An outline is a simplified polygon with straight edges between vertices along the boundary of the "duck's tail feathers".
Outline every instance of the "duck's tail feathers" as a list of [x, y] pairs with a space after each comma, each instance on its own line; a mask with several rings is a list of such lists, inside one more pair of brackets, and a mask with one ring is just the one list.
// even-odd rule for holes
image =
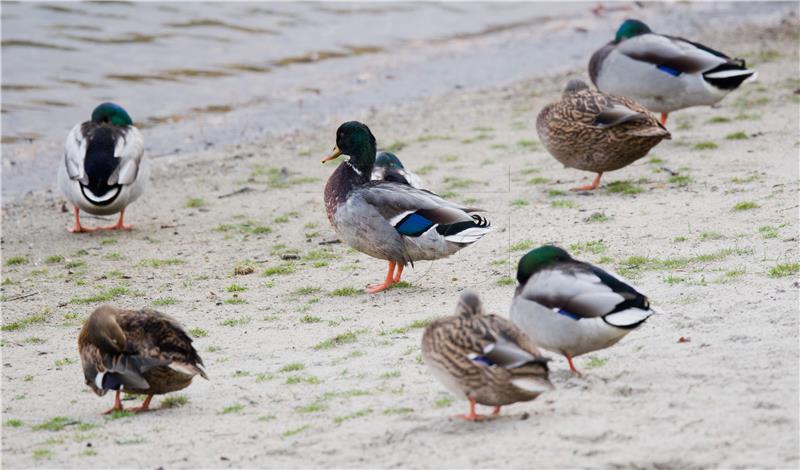
[[526, 377], [515, 378], [511, 380], [511, 383], [517, 387], [530, 392], [539, 393], [546, 392], [554, 389], [554, 387], [547, 377], [539, 376], [541, 377], [533, 376], [524, 376]]
[[747, 69], [743, 59], [733, 59], [702, 74], [704, 79], [710, 84], [717, 88], [724, 90], [732, 90], [738, 88], [743, 82], [755, 80], [758, 75], [755, 70]]
[[646, 321], [649, 317], [655, 313], [652, 309], [645, 310], [638, 308], [630, 308], [622, 311], [612, 313], [604, 316], [603, 319], [607, 324], [620, 328], [629, 329], [633, 329], [639, 326]]
[[193, 376], [195, 375], [199, 375], [208, 381], [208, 377], [202, 367], [192, 364], [181, 362], [171, 362], [168, 367], [176, 371], [184, 374]]
[[489, 220], [477, 214], [471, 214], [473, 221], [461, 222], [445, 225], [439, 225], [436, 229], [439, 234], [443, 236], [445, 240], [456, 243], [469, 244], [478, 240], [493, 230]]
[[671, 133], [659, 123], [656, 125], [634, 129], [632, 129], [628, 132], [632, 135], [643, 137], [658, 137], [669, 140], [671, 139]]

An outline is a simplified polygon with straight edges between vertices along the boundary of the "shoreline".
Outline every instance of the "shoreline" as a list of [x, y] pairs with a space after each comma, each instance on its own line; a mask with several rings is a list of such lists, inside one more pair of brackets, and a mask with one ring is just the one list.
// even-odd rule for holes
[[[561, 167], [538, 143], [534, 122], [540, 107], [558, 97], [566, 79], [584, 68], [480, 90], [459, 90], [393, 107], [334, 117], [314, 128], [232, 148], [152, 160], [151, 187], [125, 214], [133, 232], [71, 235], [64, 230], [72, 214], [61, 212], [60, 196], [42, 191], [3, 206], [3, 459], [9, 468], [134, 466], [139, 467], [524, 467], [792, 467], [798, 465], [798, 413], [797, 276], [779, 266], [798, 262], [797, 191], [798, 175], [797, 20], [765, 30], [710, 31], [696, 39], [713, 46], [748, 37], [740, 52], [760, 71], [759, 81], [734, 92], [714, 108], [693, 108], [670, 115], [672, 137], [635, 164], [604, 176], [601, 189], [587, 196], [566, 191], [594, 175]], [[466, 409], [466, 403], [453, 399], [419, 361], [420, 323], [452, 312], [461, 289], [477, 289], [489, 311], [507, 317], [513, 291], [515, 264], [528, 248], [555, 241], [580, 258], [620, 272], [664, 311], [609, 349], [576, 359], [585, 377], [572, 377], [564, 359], [548, 353], [555, 390], [533, 401], [505, 407], [500, 418], [476, 425], [447, 418]], [[324, 213], [321, 190], [334, 167], [318, 163], [333, 144], [335, 128], [346, 118], [368, 123], [382, 148], [393, 148], [407, 167], [421, 174], [434, 192], [484, 207], [496, 230], [448, 259], [419, 263], [403, 275], [411, 286], [369, 296], [360, 289], [384, 276], [385, 264], [342, 246], [319, 244], [334, 237]], [[103, 300], [127, 308], [153, 307], [178, 318], [193, 334], [211, 381], [198, 380], [179, 394], [184, 404], [133, 417], [105, 418], [98, 414], [112, 399], [95, 397], [84, 384], [74, 342], [83, 319]], [[251, 275], [234, 275], [241, 264], [255, 268]]]

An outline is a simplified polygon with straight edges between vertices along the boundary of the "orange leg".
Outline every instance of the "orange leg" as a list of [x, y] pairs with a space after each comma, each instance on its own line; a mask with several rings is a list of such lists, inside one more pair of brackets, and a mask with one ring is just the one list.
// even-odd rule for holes
[[592, 190], [596, 189], [599, 185], [599, 183], [603, 173], [599, 172], [593, 182], [589, 185], [572, 188], [571, 191], [585, 191]]
[[393, 282], [394, 283], [398, 283], [400, 280], [404, 267], [404, 265], [397, 263], [396, 266], [396, 271], [394, 275]]
[[455, 417], [462, 419], [473, 422], [478, 421], [485, 419], [485, 416], [476, 414], [475, 411], [475, 402], [474, 398], [469, 397], [470, 409], [469, 414], [465, 415], [458, 415]]
[[144, 401], [140, 407], [132, 408], [129, 410], [135, 413], [149, 411], [149, 406], [153, 396], [152, 394], [149, 394]]
[[115, 411], [120, 411], [124, 410], [124, 409], [122, 405], [120, 396], [121, 394], [120, 390], [117, 390], [115, 395], [115, 399], [114, 406], [110, 409], [102, 413], [103, 414], [109, 414]]
[[581, 374], [575, 367], [573, 363], [572, 357], [569, 354], [565, 353], [565, 357], [567, 358], [569, 365], [570, 369], [572, 373], [578, 376], [581, 376]]
[[666, 125], [668, 116], [668, 113], [661, 113], [660, 116], [660, 123], [664, 126]]
[[124, 215], [125, 209], [123, 208], [120, 213], [120, 215], [117, 223], [113, 225], [101, 227], [97, 229], [101, 230], [129, 230], [133, 228], [133, 226], [124, 224]]
[[80, 222], [79, 215], [79, 210], [77, 207], [74, 208], [75, 224], [72, 228], [67, 228], [67, 231], [74, 233], [86, 233], [94, 231], [98, 229], [93, 228], [83, 227]]
[[388, 272], [385, 281], [381, 284], [369, 285], [366, 289], [368, 293], [376, 293], [387, 289], [392, 286], [393, 282], [393, 273], [395, 269], [396, 263], [393, 261], [389, 261]]
[[492, 416], [497, 416], [499, 415], [501, 410], [501, 406], [496, 406], [493, 411], [492, 414]]

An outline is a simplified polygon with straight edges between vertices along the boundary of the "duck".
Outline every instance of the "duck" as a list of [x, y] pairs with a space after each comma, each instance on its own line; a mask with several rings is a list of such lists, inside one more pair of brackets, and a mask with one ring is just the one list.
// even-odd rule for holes
[[511, 306], [510, 320], [527, 334], [537, 346], [565, 357], [573, 374], [581, 375], [572, 361], [575, 357], [612, 346], [629, 333], [642, 325], [655, 311], [651, 306], [648, 298], [622, 279], [598, 267], [575, 259], [565, 249], [552, 245], [545, 245], [532, 250], [520, 259], [517, 272], [518, 283]]
[[404, 167], [404, 166], [397, 156], [390, 152], [382, 151], [377, 153], [373, 170], [371, 176], [371, 180], [375, 180], [394, 181], [399, 183], [406, 184], [418, 189], [426, 189], [422, 179], [417, 175]]
[[124, 410], [120, 397], [121, 392], [147, 395], [142, 405], [128, 410], [132, 412], [146, 412], [154, 395], [169, 393], [187, 388], [196, 375], [208, 380], [202, 360], [192, 344], [192, 339], [180, 323], [169, 315], [151, 309], [131, 310], [119, 309], [106, 304], [95, 309], [84, 323], [78, 337], [78, 348], [86, 383], [96, 395], [103, 396], [110, 390], [115, 390], [115, 405], [103, 414]]
[[[58, 168], [58, 184], [65, 198], [74, 206], [74, 226], [66, 229], [72, 233], [93, 232], [99, 230], [112, 230], [131, 229], [133, 226], [124, 223], [125, 209], [144, 193], [150, 171], [144, 159], [144, 145], [141, 133], [134, 125], [130, 115], [119, 105], [108, 102], [98, 105], [93, 111], [90, 120], [75, 125], [66, 138], [64, 157]], [[95, 215], [110, 215], [119, 213], [117, 224], [88, 228], [80, 223], [80, 210]]]
[[594, 85], [601, 91], [633, 99], [653, 112], [661, 113], [661, 123], [665, 125], [670, 112], [690, 107], [715, 104], [746, 81], [755, 80], [757, 72], [746, 67], [745, 59], [734, 58], [697, 42], [678, 37], [654, 33], [644, 22], [636, 19], [627, 19], [619, 26], [614, 39], [593, 54], [589, 62], [589, 74]]
[[526, 334], [508, 320], [493, 314], [487, 314], [477, 292], [465, 291], [460, 297], [454, 315], [441, 317], [431, 323], [424, 331], [421, 344], [423, 361], [434, 376], [452, 393], [469, 401], [469, 413], [457, 416], [470, 422], [487, 418], [474, 412], [476, 403], [494, 407], [492, 415], [497, 416], [503, 406], [535, 399], [541, 394], [554, 388], [549, 379], [548, 358], [544, 357]]
[[435, 260], [447, 257], [482, 238], [492, 230], [490, 221], [477, 213], [484, 212], [480, 208], [467, 207], [448, 201], [432, 192], [394, 181], [370, 180], [374, 167], [376, 152], [376, 139], [365, 124], [350, 120], [339, 127], [336, 134], [336, 143], [330, 155], [322, 159], [323, 163], [337, 159], [341, 155], [347, 156], [330, 176], [324, 190], [324, 200], [328, 218], [334, 230], [342, 241], [358, 251], [388, 262], [388, 271], [384, 282], [367, 286], [367, 292], [376, 293], [387, 289], [399, 282], [405, 266], [421, 260]]
[[537, 132], [541, 141], [551, 155], [565, 166], [598, 173], [591, 184], [572, 188], [573, 191], [588, 191], [598, 188], [603, 173], [620, 169], [643, 157], [662, 140], [671, 138], [670, 132], [645, 108], [630, 99], [593, 90], [581, 79], [572, 79], [566, 85], [560, 101], [546, 105], [538, 114], [536, 124]]

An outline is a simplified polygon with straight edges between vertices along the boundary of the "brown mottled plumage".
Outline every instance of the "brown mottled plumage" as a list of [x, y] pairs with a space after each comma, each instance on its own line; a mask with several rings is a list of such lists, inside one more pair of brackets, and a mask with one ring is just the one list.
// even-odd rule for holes
[[475, 403], [497, 407], [493, 414], [498, 414], [501, 406], [535, 399], [540, 393], [553, 388], [548, 378], [547, 361], [524, 333], [508, 320], [494, 315], [486, 315], [478, 295], [466, 291], [460, 298], [455, 315], [439, 318], [426, 328], [422, 341], [422, 357], [433, 373], [452, 393], [465, 397], [470, 401], [470, 413], [461, 417], [471, 420], [482, 418], [473, 411]]
[[91, 314], [84, 324], [78, 338], [78, 346], [86, 383], [97, 395], [102, 396], [110, 389], [116, 390], [115, 406], [109, 411], [122, 410], [119, 395], [121, 391], [148, 395], [142, 406], [133, 411], [147, 411], [152, 395], [169, 393], [187, 387], [195, 375], [208, 379], [202, 367], [202, 360], [192, 345], [192, 340], [178, 322], [170, 316], [154, 310], [145, 309], [137, 311], [117, 309], [109, 305], [102, 305]]
[[662, 140], [671, 138], [669, 131], [642, 106], [629, 99], [592, 90], [581, 80], [571, 80], [565, 89], [561, 101], [547, 105], [542, 109], [537, 118], [537, 131], [541, 141], [551, 154], [565, 166], [599, 173], [592, 185], [574, 189], [596, 189], [603, 172], [616, 170], [626, 166], [643, 157]]

